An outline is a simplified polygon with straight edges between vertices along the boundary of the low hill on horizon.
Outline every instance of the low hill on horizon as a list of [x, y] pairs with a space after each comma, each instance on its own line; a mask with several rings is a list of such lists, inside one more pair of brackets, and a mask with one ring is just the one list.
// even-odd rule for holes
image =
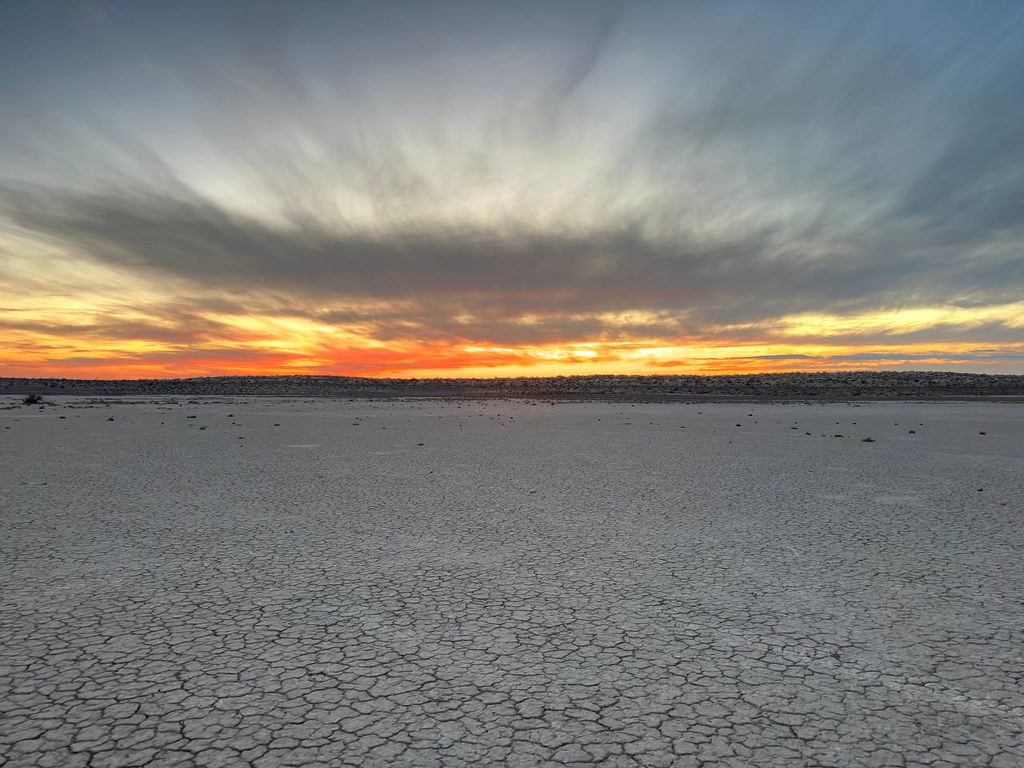
[[155, 379], [0, 378], [0, 395], [42, 394], [47, 395], [109, 396], [132, 395], [358, 397], [497, 397], [597, 399], [711, 399], [715, 398], [738, 399], [858, 399], [1003, 398], [1024, 397], [1024, 375], [979, 374], [948, 372], [880, 371], [849, 371], [841, 372], [737, 374], [729, 375], [596, 375], [475, 379], [411, 379], [305, 375], [231, 376]]

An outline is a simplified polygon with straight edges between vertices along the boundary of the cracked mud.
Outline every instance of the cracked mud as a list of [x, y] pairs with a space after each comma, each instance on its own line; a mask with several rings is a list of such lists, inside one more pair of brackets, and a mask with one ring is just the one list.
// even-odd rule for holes
[[565, 766], [1024, 766], [1024, 407], [998, 404], [723, 405], [559, 404], [520, 402], [353, 402], [227, 399], [99, 402], [66, 397], [47, 406], [0, 409], [0, 573], [0, 765], [7, 766]]

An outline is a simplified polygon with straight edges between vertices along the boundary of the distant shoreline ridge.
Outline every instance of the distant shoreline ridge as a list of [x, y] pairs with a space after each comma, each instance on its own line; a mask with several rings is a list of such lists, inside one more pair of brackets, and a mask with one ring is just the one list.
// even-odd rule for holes
[[994, 399], [1024, 399], [1024, 375], [871, 370], [865, 371], [691, 375], [585, 375], [541, 377], [465, 378], [374, 378], [327, 375], [248, 375], [147, 379], [99, 379], [0, 377], [0, 395], [139, 396], [234, 396], [325, 397], [425, 397], [661, 400], [814, 399], [819, 400]]

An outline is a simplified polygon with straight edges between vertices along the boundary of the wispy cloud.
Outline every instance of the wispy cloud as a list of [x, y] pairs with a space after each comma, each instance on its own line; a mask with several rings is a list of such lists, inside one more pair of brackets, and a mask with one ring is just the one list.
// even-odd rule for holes
[[[115, 348], [119, 340], [164, 347], [131, 352], [155, 362], [209, 361], [208, 351], [273, 341], [282, 354], [300, 343], [310, 367], [336, 364], [323, 350], [343, 342], [364, 356], [383, 345], [403, 349], [389, 364], [444, 368], [468, 346], [521, 349], [496, 361], [544, 361], [529, 349], [607, 344], [601, 363], [668, 365], [618, 354], [616, 344], [678, 348], [788, 344], [907, 345], [907, 354], [772, 352], [733, 359], [819, 363], [932, 360], [917, 345], [994, 344], [1008, 350], [1021, 339], [1018, 299], [1024, 292], [1024, 150], [1021, 143], [1024, 31], [1020, 9], [941, 4], [640, 5], [568, 3], [510, 9], [411, 4], [398, 16], [355, 5], [251, 6], [241, 15], [190, 3], [174, 19], [146, 4], [109, 3], [87, 18], [52, 10], [5, 9], [0, 64], [14, 75], [0, 89], [8, 108], [0, 123], [0, 269], [19, 312], [0, 319], [10, 344], [65, 338]], [[66, 286], [78, 319], [32, 317], [22, 310]], [[130, 279], [137, 294], [119, 299], [76, 277], [83, 270]], [[900, 312], [938, 307], [973, 311], [913, 324]], [[899, 318], [889, 327], [851, 328], [849, 318], [887, 313]], [[67, 49], [42, 71], [41, 50]], [[815, 326], [793, 320], [809, 314], [826, 318]], [[85, 70], [71, 65], [72, 53], [91, 63]], [[45, 257], [49, 279], [31, 267]]]

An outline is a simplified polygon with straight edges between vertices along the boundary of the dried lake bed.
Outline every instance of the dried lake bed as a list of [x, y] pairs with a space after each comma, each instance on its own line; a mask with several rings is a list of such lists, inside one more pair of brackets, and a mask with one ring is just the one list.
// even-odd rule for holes
[[1024, 766], [1024, 405], [991, 403], [661, 404], [219, 398], [53, 398], [41, 409], [9, 396], [0, 405], [0, 478], [0, 766], [572, 766]]

